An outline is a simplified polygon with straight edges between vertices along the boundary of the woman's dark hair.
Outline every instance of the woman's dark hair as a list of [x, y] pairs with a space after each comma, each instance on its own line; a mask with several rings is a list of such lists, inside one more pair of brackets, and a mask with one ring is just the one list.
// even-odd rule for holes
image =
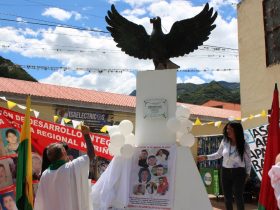
[[245, 148], [245, 143], [243, 127], [240, 122], [232, 121], [227, 123], [223, 130], [223, 133], [225, 141], [229, 141], [229, 138], [227, 132], [227, 127], [230, 126], [233, 130], [235, 135], [236, 141], [236, 147], [239, 155], [242, 161], [243, 161], [243, 159]]
[[151, 179], [151, 174], [149, 170], [150, 169], [145, 168], [141, 168], [139, 171], [138, 175], [140, 184], [142, 181], [142, 179], [141, 174], [145, 171], [147, 171], [148, 175], [147, 180], [148, 183]]

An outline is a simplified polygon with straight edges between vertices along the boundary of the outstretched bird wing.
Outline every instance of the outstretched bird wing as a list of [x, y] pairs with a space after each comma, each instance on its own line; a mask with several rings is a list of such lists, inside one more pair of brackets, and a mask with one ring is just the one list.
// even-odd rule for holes
[[170, 57], [175, 57], [182, 56], [191, 52], [198, 48], [198, 46], [202, 45], [204, 41], [208, 40], [210, 33], [217, 25], [212, 25], [215, 20], [217, 16], [217, 12], [213, 13], [213, 8], [209, 9], [208, 2], [204, 8], [199, 14], [192, 18], [179, 21], [176, 21], [173, 25], [170, 31], [166, 36], [166, 44]]
[[138, 25], [128, 20], [119, 14], [114, 5], [112, 5], [111, 9], [105, 19], [108, 24], [107, 29], [111, 34], [118, 47], [127, 54], [134, 57], [142, 59], [151, 59], [150, 51], [149, 36], [145, 29], [142, 25]]

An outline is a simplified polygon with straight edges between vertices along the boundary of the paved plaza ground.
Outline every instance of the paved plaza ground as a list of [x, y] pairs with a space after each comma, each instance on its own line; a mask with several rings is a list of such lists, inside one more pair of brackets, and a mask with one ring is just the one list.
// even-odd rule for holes
[[[213, 210], [225, 210], [223, 197], [221, 196], [219, 196], [218, 200], [215, 196], [209, 195], [209, 197], [213, 207]], [[245, 210], [257, 210], [257, 201], [258, 200], [254, 199], [250, 202], [246, 202], [245, 205]], [[234, 202], [234, 210], [236, 210], [236, 207]]]

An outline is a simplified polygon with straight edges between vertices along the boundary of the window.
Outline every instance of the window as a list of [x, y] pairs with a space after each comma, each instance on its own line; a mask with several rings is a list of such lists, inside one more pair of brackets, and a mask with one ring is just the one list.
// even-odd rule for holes
[[280, 1], [278, 0], [264, 0], [263, 3], [264, 23], [265, 36], [266, 52], [266, 65], [269, 66], [275, 64], [280, 64]]

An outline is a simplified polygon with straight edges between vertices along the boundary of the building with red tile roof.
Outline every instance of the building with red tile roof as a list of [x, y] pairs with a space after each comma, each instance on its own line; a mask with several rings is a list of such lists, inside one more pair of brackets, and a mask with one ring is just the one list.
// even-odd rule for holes
[[[87, 108], [101, 109], [106, 110], [126, 112], [131, 113], [135, 113], [136, 97], [132, 96], [106, 92], [62, 86], [27, 81], [4, 78], [0, 78], [0, 95], [5, 96], [10, 100], [25, 100], [25, 96], [29, 94], [32, 96], [32, 101], [36, 102], [61, 105], [68, 105]], [[240, 117], [240, 111], [226, 109], [222, 110], [217, 108], [188, 104], [183, 104], [190, 109], [191, 114], [193, 118], [199, 117], [206, 120], [226, 120], [230, 117]]]
[[[6, 99], [23, 105], [25, 104], [26, 96], [30, 93], [32, 100], [32, 108], [40, 112], [39, 118], [48, 121], [53, 121], [55, 116], [59, 117], [57, 122], [60, 123], [65, 118], [78, 121], [84, 121], [84, 123], [90, 127], [92, 132], [100, 132], [100, 129], [105, 125], [114, 125], [125, 119], [132, 121], [135, 125], [136, 96], [131, 96], [106, 92], [62, 86], [5, 78], [0, 78], [0, 96], [6, 97]], [[201, 126], [194, 126], [192, 130], [193, 135], [197, 136], [221, 134], [224, 124], [228, 122], [228, 118], [240, 118], [240, 111], [216, 108], [198, 105], [188, 104], [182, 104], [189, 108], [191, 114], [189, 119], [194, 122], [198, 117], [202, 123], [221, 121], [221, 126], [217, 127], [212, 124]], [[0, 106], [7, 107], [7, 103], [0, 99]], [[23, 113], [23, 111], [16, 106], [13, 110]], [[193, 151], [195, 155], [195, 148]]]
[[205, 103], [201, 105], [203, 106], [206, 106], [211, 107], [224, 109], [233, 110], [240, 111], [241, 109], [241, 108], [240, 104], [231, 103], [227, 102], [225, 102], [214, 100], [210, 100]]
[[[105, 125], [119, 124], [119, 122], [125, 119], [132, 121], [135, 125], [136, 96], [132, 96], [92, 90], [46, 84], [42, 83], [18, 80], [0, 77], [0, 97], [6, 97], [6, 99], [22, 105], [25, 105], [26, 96], [30, 93], [32, 102], [32, 108], [40, 113], [39, 118], [48, 121], [53, 121], [55, 116], [59, 117], [57, 123], [64, 122], [63, 118], [67, 118], [73, 120], [82, 121], [91, 128], [91, 132], [100, 132], [100, 129]], [[194, 126], [192, 130], [192, 134], [197, 137], [206, 135], [209, 136], [221, 135], [225, 123], [227, 123], [229, 117], [240, 118], [240, 111], [216, 108], [190, 104], [182, 104], [187, 106], [191, 112], [190, 119], [194, 122], [198, 117], [202, 123], [209, 122], [221, 121], [221, 126], [217, 127], [212, 124], [201, 126]], [[197, 143], [191, 149], [194, 156], [197, 154]], [[0, 106], [7, 107], [7, 102], [3, 100], [0, 100]], [[23, 110], [15, 106], [13, 110], [23, 113]], [[71, 122], [69, 126], [73, 126]]]
[[131, 96], [92, 90], [61, 86], [41, 83], [5, 78], [0, 78], [0, 93], [3, 95], [7, 95], [13, 98], [21, 98], [26, 95], [31, 94], [32, 98], [36, 100], [42, 100], [51, 103], [58, 102], [62, 102], [71, 104], [75, 105], [83, 103], [85, 106], [92, 105], [100, 106], [101, 105], [105, 108], [113, 107], [116, 109], [120, 108], [121, 109], [133, 110], [135, 107], [135, 97]]

